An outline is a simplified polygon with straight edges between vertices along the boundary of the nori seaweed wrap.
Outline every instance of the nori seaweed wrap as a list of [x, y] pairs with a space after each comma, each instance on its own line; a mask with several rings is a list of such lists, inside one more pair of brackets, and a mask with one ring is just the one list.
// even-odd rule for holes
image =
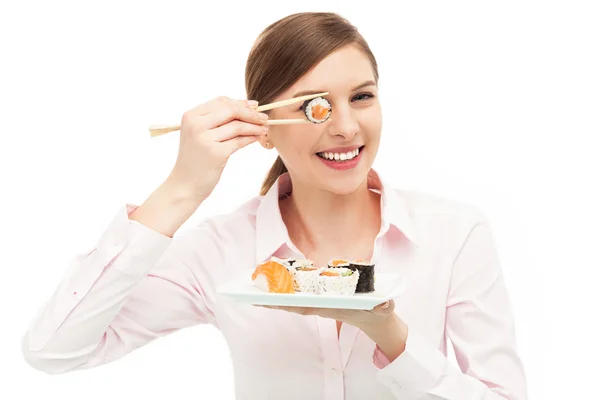
[[359, 279], [357, 284], [356, 293], [367, 293], [375, 291], [374, 284], [375, 280], [374, 275], [375, 269], [375, 265], [367, 262], [357, 261], [350, 261], [348, 268], [359, 271]]

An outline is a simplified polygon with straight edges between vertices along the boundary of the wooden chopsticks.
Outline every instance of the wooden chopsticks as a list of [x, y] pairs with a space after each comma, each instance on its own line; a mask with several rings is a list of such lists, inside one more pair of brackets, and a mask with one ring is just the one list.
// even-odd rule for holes
[[[260, 112], [282, 107], [319, 97], [328, 95], [328, 92], [323, 92], [321, 93], [311, 94], [263, 105], [256, 108], [256, 111]], [[151, 138], [175, 131], [180, 130], [181, 126], [179, 125], [153, 125], [149, 127]], [[268, 120], [266, 125], [302, 124], [309, 123], [312, 122], [307, 119], [281, 119], [277, 120]]]

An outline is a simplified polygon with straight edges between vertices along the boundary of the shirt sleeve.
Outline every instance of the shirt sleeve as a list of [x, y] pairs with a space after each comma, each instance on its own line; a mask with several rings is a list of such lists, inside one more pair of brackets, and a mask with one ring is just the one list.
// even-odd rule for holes
[[453, 346], [459, 368], [449, 362], [445, 355], [422, 335], [409, 327], [405, 351], [391, 363], [377, 346], [373, 356], [374, 366], [379, 369], [378, 378], [390, 388], [398, 399], [490, 400], [526, 400], [526, 385], [524, 369], [517, 352], [512, 311], [489, 224], [483, 216], [470, 231], [454, 264], [446, 307], [446, 332]]
[[34, 319], [22, 339], [22, 350], [26, 361], [34, 368], [52, 374], [62, 373], [73, 370], [89, 368], [115, 360], [159, 337], [183, 328], [202, 323], [215, 323], [214, 316], [204, 297], [204, 289], [186, 264], [185, 257], [189, 256], [191, 246], [183, 239], [167, 237], [128, 217], [136, 206], [126, 205], [120, 210], [91, 251], [75, 256], [56, 290]]

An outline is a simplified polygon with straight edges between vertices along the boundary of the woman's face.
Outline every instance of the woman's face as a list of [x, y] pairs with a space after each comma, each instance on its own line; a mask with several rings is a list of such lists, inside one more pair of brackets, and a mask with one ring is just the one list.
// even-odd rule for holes
[[[372, 66], [367, 56], [354, 45], [349, 45], [331, 54], [273, 101], [277, 101], [312, 93], [329, 92], [325, 97], [332, 105], [332, 114], [328, 121], [321, 124], [278, 125], [271, 126], [267, 134], [268, 139], [274, 146], [287, 167], [295, 186], [312, 187], [338, 194], [345, 194], [353, 192], [364, 182], [373, 163], [379, 146], [382, 123], [381, 111]], [[270, 119], [290, 119], [305, 118], [304, 113], [301, 109], [302, 103], [269, 111]]]

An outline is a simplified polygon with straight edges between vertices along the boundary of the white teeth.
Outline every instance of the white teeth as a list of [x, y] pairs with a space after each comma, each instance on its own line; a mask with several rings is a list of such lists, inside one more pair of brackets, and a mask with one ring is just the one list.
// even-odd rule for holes
[[345, 153], [339, 153], [325, 152], [317, 153], [319, 156], [323, 158], [328, 160], [343, 161], [350, 160], [359, 155], [360, 151], [359, 149], [355, 149], [355, 150]]

